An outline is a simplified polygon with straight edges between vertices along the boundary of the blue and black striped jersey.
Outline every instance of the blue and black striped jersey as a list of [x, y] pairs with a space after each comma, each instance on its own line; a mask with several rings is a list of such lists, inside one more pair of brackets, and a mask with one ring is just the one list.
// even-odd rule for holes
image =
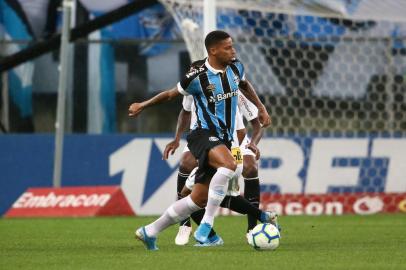
[[232, 140], [235, 127], [235, 116], [237, 108], [238, 98], [238, 86], [240, 81], [245, 79], [243, 63], [236, 60], [225, 69], [225, 71], [217, 70], [210, 66], [207, 59], [195, 61], [189, 71], [178, 84], [178, 90], [184, 95], [193, 95], [197, 118], [196, 126], [192, 129], [201, 128], [210, 130], [220, 138], [228, 140]]

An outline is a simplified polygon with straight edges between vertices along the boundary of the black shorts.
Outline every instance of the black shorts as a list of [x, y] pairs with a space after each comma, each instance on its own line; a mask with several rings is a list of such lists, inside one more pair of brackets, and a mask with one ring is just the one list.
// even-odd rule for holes
[[206, 129], [197, 129], [191, 131], [187, 137], [188, 147], [193, 156], [198, 160], [198, 165], [199, 167], [196, 173], [195, 183], [203, 183], [211, 179], [214, 174], [216, 173], [216, 169], [208, 165], [208, 152], [213, 148], [219, 145], [225, 145], [229, 149], [231, 149], [231, 142], [224, 141], [210, 131]]

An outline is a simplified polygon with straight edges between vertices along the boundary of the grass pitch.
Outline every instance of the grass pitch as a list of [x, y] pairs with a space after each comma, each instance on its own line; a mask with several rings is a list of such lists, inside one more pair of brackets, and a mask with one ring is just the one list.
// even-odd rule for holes
[[373, 216], [334, 216], [312, 217], [301, 216], [291, 217], [286, 216], [280, 217], [280, 223], [283, 227], [281, 245], [276, 251], [256, 251], [246, 244], [245, 233], [246, 217], [220, 217], [216, 219], [215, 228], [225, 241], [225, 245], [221, 247], [203, 248], [195, 248], [193, 238], [187, 246], [179, 247], [174, 244], [177, 227], [173, 226], [161, 234], [158, 240], [159, 251], [155, 252], [147, 251], [142, 244], [134, 239], [134, 229], [153, 220], [153, 218], [88, 218], [73, 219], [69, 218], [59, 219], [0, 219], [0, 269], [203, 269], [207, 270], [220, 269], [273, 269], [277, 270], [290, 269], [406, 269], [406, 215], [375, 215]]

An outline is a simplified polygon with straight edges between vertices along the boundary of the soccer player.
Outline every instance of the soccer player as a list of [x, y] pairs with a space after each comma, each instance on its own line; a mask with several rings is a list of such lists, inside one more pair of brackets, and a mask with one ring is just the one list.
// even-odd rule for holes
[[[187, 73], [183, 79], [173, 89], [167, 90], [144, 102], [131, 104], [129, 111], [129, 116], [136, 116], [146, 108], [172, 99], [180, 94], [193, 96], [196, 106], [197, 124], [187, 137], [188, 147], [195, 158], [199, 160], [199, 168], [196, 174], [195, 184], [192, 193], [188, 196], [175, 202], [154, 222], [136, 230], [136, 237], [144, 243], [148, 250], [157, 250], [156, 237], [160, 231], [185, 218], [194, 212], [206, 206], [206, 211], [201, 223], [195, 232], [194, 237], [198, 242], [206, 243], [214, 222], [214, 215], [224, 198], [228, 183], [234, 176], [237, 165], [230, 151], [232, 136], [235, 126], [235, 116], [239, 89], [243, 90], [244, 95], [258, 107], [260, 121], [266, 126], [270, 124], [270, 118], [255, 92], [249, 83], [245, 81], [244, 66], [235, 58], [236, 54], [231, 37], [228, 33], [221, 31], [212, 31], [205, 37], [205, 45], [208, 55], [204, 65]], [[257, 148], [252, 140], [247, 146], [256, 154]]]
[[[266, 212], [260, 211], [258, 207], [253, 206], [250, 202], [239, 195], [239, 185], [238, 181], [241, 174], [243, 161], [242, 157], [243, 147], [239, 145], [243, 138], [237, 139], [237, 131], [245, 131], [243, 120], [238, 111], [237, 110], [236, 119], [236, 132], [234, 132], [234, 139], [232, 145], [232, 153], [238, 165], [237, 166], [236, 175], [229, 182], [227, 194], [220, 206], [228, 208], [236, 212], [249, 215], [253, 219], [258, 220], [264, 223], [272, 223], [278, 227], [276, 214], [271, 212]], [[258, 143], [262, 135], [261, 127], [255, 112], [256, 108], [252, 108], [251, 113], [243, 115], [250, 120], [254, 129], [253, 134], [253, 139], [256, 144]], [[175, 241], [176, 245], [184, 245], [188, 243], [191, 227], [186, 225], [186, 222], [190, 224], [190, 220], [181, 221], [181, 225]], [[182, 198], [188, 195], [192, 189], [195, 177], [194, 173], [197, 168], [195, 168], [190, 174], [178, 197]], [[209, 235], [208, 243], [199, 243], [195, 246], [217, 246], [223, 244], [223, 240], [212, 230]], [[164, 159], [168, 159], [169, 151], [173, 154], [173, 153], [180, 144], [175, 140], [167, 145], [164, 152]], [[205, 210], [202, 209], [192, 214], [191, 217], [199, 225]], [[184, 97], [183, 104], [183, 110], [189, 110], [193, 111], [191, 105], [193, 101], [188, 101], [189, 97]], [[179, 117], [178, 127], [182, 126], [181, 122], [188, 122], [189, 119], [184, 117]], [[241, 100], [246, 101], [242, 94], [239, 100], [239, 109], [241, 104]], [[190, 152], [186, 146], [183, 153]], [[191, 122], [192, 126], [194, 121], [194, 116]], [[176, 136], [179, 132], [179, 129], [177, 129]], [[192, 111], [192, 117], [194, 114]]]
[[[232, 152], [234, 157], [243, 155], [241, 160], [236, 160], [240, 167], [243, 163], [243, 168], [242, 172], [244, 176], [245, 188], [245, 198], [250, 198], [252, 204], [257, 208], [254, 215], [247, 215], [248, 219], [248, 226], [247, 233], [256, 226], [259, 210], [259, 184], [257, 172], [256, 155], [249, 149], [245, 147], [249, 141], [246, 132], [244, 124], [240, 115], [243, 115], [247, 121], [253, 121], [253, 127], [260, 127], [259, 122], [257, 118], [258, 114], [258, 109], [240, 93], [238, 100], [238, 108], [241, 113], [237, 113], [236, 126], [234, 137]], [[182, 109], [179, 115], [175, 137], [173, 141], [167, 144], [164, 153], [164, 159], [168, 158], [170, 152], [172, 155], [179, 146], [179, 141], [183, 132], [187, 130], [189, 125], [191, 130], [196, 123], [196, 118], [192, 96], [183, 97]], [[196, 167], [197, 162], [190, 153], [189, 149], [185, 145], [180, 163], [178, 175], [177, 187], [178, 199], [183, 198], [180, 194], [184, 186], [186, 181], [194, 167]], [[180, 245], [184, 245], [188, 243], [191, 229], [190, 217], [180, 222], [179, 230], [175, 240], [175, 244]], [[239, 200], [239, 198], [226, 198], [229, 206], [238, 205], [244, 209], [230, 209], [243, 214], [247, 214], [246, 208], [250, 207], [245, 205], [245, 200]], [[192, 219], [196, 222], [204, 211], [203, 210], [192, 213]], [[256, 132], [254, 137], [259, 136], [253, 140], [258, 143], [262, 133]], [[197, 67], [203, 64], [198, 61], [191, 65]], [[256, 203], [252, 203], [253, 197]], [[246, 175], [251, 175], [248, 179]], [[237, 181], [238, 184], [238, 174]]]

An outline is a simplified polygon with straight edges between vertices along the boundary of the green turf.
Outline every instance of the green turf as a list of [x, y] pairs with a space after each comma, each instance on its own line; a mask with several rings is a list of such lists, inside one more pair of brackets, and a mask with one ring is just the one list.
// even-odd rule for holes
[[70, 219], [0, 219], [0, 269], [204, 269], [208, 270], [219, 269], [273, 269], [277, 270], [288, 269], [406, 269], [406, 215], [379, 215], [375, 216], [365, 216], [281, 217], [280, 222], [283, 227], [281, 245], [276, 251], [256, 251], [246, 244], [244, 231], [246, 224], [246, 217], [222, 217], [216, 219], [216, 229], [225, 241], [225, 246], [212, 248], [196, 248], [191, 244], [180, 248], [173, 243], [177, 228], [173, 226], [160, 235], [158, 242], [160, 250], [156, 252], [146, 251], [141, 243], [133, 239], [134, 228], [151, 221], [153, 218], [112, 218]]

